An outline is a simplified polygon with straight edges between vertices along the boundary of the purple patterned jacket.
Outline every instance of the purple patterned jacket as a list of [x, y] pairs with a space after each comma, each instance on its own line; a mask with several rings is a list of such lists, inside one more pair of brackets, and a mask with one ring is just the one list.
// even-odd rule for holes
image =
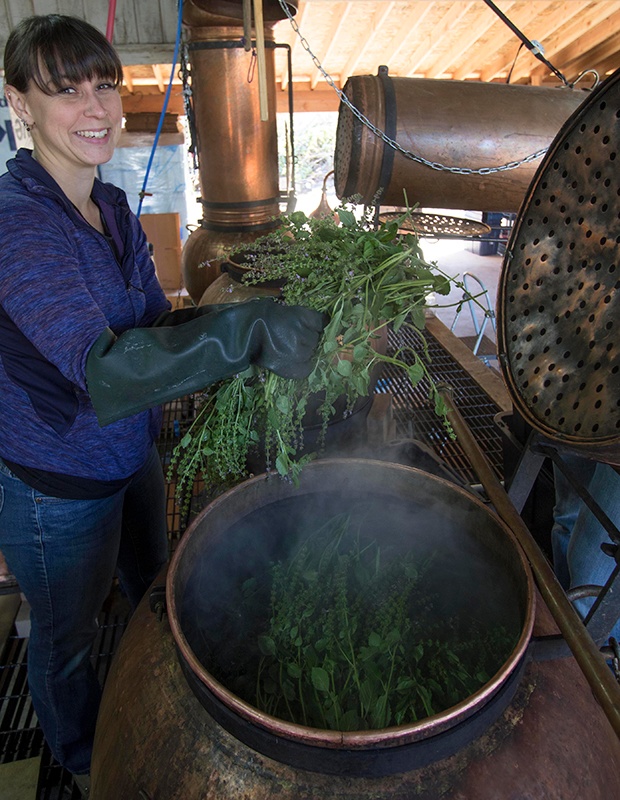
[[96, 179], [92, 196], [101, 209], [111, 236], [107, 239], [84, 220], [48, 173], [33, 159], [30, 151], [22, 149], [7, 165], [8, 172], [0, 176], [0, 457], [27, 467], [99, 481], [113, 481], [127, 478], [142, 466], [162, 423], [160, 410], [147, 411], [101, 428], [91, 405], [85, 380], [85, 364], [90, 347], [107, 326], [118, 335], [129, 328], [148, 326], [170, 306], [158, 282], [142, 228], [129, 207], [124, 191]]

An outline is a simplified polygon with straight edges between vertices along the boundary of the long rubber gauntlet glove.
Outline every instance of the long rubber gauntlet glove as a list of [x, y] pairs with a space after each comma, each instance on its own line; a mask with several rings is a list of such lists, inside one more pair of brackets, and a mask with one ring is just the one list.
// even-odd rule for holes
[[312, 356], [323, 327], [323, 317], [316, 312], [302, 307], [285, 307], [268, 298], [259, 298], [243, 303], [227, 305], [180, 324], [131, 329], [117, 337], [107, 328], [97, 339], [87, 356], [86, 373], [87, 385], [99, 422], [102, 426], [201, 389], [215, 382], [243, 371], [253, 363], [288, 378], [306, 377], [312, 367]]

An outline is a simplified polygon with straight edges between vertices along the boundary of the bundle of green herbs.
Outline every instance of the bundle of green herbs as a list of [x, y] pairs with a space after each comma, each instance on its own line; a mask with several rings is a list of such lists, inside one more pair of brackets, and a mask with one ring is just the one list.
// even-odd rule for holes
[[282, 282], [280, 303], [306, 306], [327, 315], [329, 322], [323, 332], [312, 373], [304, 380], [289, 380], [255, 367], [211, 387], [203, 394], [199, 413], [173, 453], [170, 478], [176, 480], [178, 499], [187, 506], [196, 475], [201, 475], [206, 487], [227, 488], [248, 475], [247, 456], [253, 450], [262, 449], [265, 467], [296, 482], [301, 470], [313, 454], [303, 453], [303, 422], [310, 397], [321, 397], [318, 413], [325, 433], [337, 398], [345, 396], [349, 411], [358, 398], [368, 396], [371, 371], [380, 361], [401, 368], [414, 385], [426, 376], [437, 414], [445, 419], [445, 410], [428, 372], [428, 353], [411, 350], [388, 355], [375, 346], [384, 327], [391, 326], [395, 332], [407, 325], [423, 330], [428, 295], [449, 293], [451, 280], [423, 259], [416, 236], [398, 233], [404, 218], [373, 226], [369, 213], [358, 217], [347, 204], [337, 209], [338, 221], [331, 217], [310, 218], [300, 211], [283, 217], [280, 229], [254, 241], [244, 260], [250, 268], [243, 283], [256, 286], [266, 281]]
[[[219, 633], [221, 644], [206, 649], [214, 663], [206, 664], [219, 680], [247, 702], [273, 716], [310, 727], [344, 731], [378, 729], [417, 722], [466, 700], [492, 678], [514, 647], [518, 633], [497, 622], [483, 622], [453, 610], [448, 614], [437, 596], [437, 578], [433, 576], [434, 556], [413, 551], [399, 552], [368, 537], [348, 513], [340, 513], [303, 535], [288, 557], [275, 560], [264, 574], [247, 579], [240, 588], [243, 600]], [[238, 627], [240, 618], [246, 626], [240, 637]], [[247, 629], [248, 619], [256, 625], [252, 632]]]

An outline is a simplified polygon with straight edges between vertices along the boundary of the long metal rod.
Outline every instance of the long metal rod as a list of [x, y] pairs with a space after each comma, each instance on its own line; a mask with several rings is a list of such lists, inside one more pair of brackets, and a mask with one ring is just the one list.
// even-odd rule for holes
[[450, 387], [440, 387], [439, 391], [446, 405], [448, 419], [462, 447], [497, 513], [513, 532], [522, 548], [530, 564], [541, 595], [573, 654], [601, 707], [620, 739], [620, 687], [600, 652], [560, 585], [550, 565], [527, 527], [511, 502], [462, 416], [454, 404]]

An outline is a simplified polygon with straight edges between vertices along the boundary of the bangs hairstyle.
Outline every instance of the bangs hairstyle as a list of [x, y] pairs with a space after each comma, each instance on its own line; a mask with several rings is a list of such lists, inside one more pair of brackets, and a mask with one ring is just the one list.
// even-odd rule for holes
[[44, 16], [35, 16], [22, 20], [10, 34], [7, 40], [4, 56], [5, 83], [14, 86], [18, 91], [27, 92], [31, 80], [42, 91], [49, 95], [66, 86], [67, 82], [74, 84], [98, 78], [109, 80], [117, 87], [122, 83], [123, 74], [121, 61], [113, 47], [99, 30], [83, 20], [69, 16], [52, 14]]

